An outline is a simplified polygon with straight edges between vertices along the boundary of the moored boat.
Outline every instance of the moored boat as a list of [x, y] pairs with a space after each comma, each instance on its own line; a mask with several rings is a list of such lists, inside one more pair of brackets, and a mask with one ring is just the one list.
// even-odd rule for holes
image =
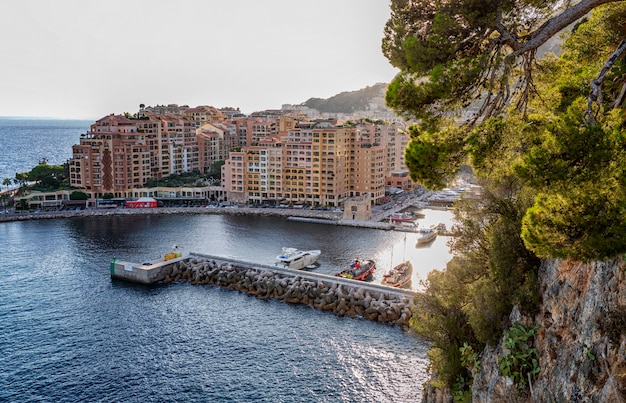
[[276, 265], [287, 268], [298, 270], [308, 268], [314, 268], [318, 265], [317, 260], [321, 253], [321, 250], [301, 250], [291, 247], [283, 247], [282, 252], [276, 259]]
[[390, 216], [391, 223], [392, 222], [411, 222], [415, 221], [415, 217], [407, 213], [395, 213]]
[[376, 268], [374, 260], [366, 259], [361, 259], [357, 258], [352, 262], [348, 268], [336, 274], [336, 276], [346, 278], [363, 281], [371, 281], [373, 278], [373, 274]]
[[422, 246], [427, 244], [431, 242], [437, 237], [437, 233], [434, 229], [430, 228], [421, 228], [418, 232], [418, 237], [416, 242], [416, 246]]
[[384, 275], [381, 284], [383, 285], [390, 286], [396, 288], [408, 288], [411, 286], [413, 267], [410, 261], [404, 261], [391, 269], [389, 273]]

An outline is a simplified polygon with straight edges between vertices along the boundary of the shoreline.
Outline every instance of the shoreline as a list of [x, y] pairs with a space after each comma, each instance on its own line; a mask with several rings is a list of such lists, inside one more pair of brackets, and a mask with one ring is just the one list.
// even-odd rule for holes
[[49, 219], [58, 219], [80, 217], [117, 216], [132, 215], [197, 215], [216, 214], [272, 216], [313, 218], [320, 219], [329, 220], [337, 222], [341, 220], [343, 213], [317, 210], [291, 209], [287, 208], [281, 209], [242, 207], [244, 208], [227, 208], [183, 207], [159, 207], [157, 208], [133, 209], [120, 208], [112, 209], [89, 209], [74, 211], [35, 212], [23, 213], [13, 213], [0, 215], [0, 223], [6, 222], [25, 221]]

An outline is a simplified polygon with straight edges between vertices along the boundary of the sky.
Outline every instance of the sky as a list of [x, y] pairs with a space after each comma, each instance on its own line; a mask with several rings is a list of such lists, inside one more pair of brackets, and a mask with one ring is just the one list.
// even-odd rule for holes
[[327, 98], [344, 91], [352, 91], [383, 82], [390, 82], [397, 72], [382, 54], [381, 47], [384, 26], [390, 15], [389, 0], [189, 0], [167, 1], [141, 0], [1, 0], [0, 5], [0, 116], [25, 116], [96, 119], [112, 113], [137, 112], [141, 103], [147, 106], [170, 104], [240, 108], [245, 114], [266, 109], [278, 109], [284, 104], [299, 104], [312, 97]]

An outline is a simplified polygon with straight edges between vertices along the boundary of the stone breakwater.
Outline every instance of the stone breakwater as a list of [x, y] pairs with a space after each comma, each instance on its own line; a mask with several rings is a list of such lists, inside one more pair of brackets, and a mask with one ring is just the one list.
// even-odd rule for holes
[[197, 257], [193, 257], [170, 265], [163, 271], [164, 283], [180, 281], [188, 281], [195, 285], [208, 284], [243, 292], [261, 299], [275, 298], [292, 304], [304, 304], [320, 310], [331, 311], [339, 316], [360, 317], [381, 323], [400, 326], [407, 329], [412, 312], [413, 299], [410, 293], [403, 293], [393, 289], [385, 290], [386, 287], [365, 284], [351, 280], [345, 280], [318, 274], [319, 278], [291, 273], [283, 273], [272, 270], [246, 266], [241, 264]]

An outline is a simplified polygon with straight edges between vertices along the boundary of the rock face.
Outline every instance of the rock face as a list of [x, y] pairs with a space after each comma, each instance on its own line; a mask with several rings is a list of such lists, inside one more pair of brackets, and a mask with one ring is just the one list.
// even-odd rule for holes
[[486, 348], [481, 359], [481, 370], [475, 377], [473, 385], [473, 402], [626, 402], [626, 264], [622, 258], [604, 262], [583, 263], [559, 260], [544, 261], [539, 274], [541, 284], [542, 304], [539, 312], [535, 318], [523, 318], [515, 309], [511, 316], [511, 322], [539, 325], [535, 341], [541, 370], [527, 395], [518, 396], [517, 389], [510, 379], [499, 376], [498, 361], [503, 354], [503, 348], [501, 344], [493, 348]]

